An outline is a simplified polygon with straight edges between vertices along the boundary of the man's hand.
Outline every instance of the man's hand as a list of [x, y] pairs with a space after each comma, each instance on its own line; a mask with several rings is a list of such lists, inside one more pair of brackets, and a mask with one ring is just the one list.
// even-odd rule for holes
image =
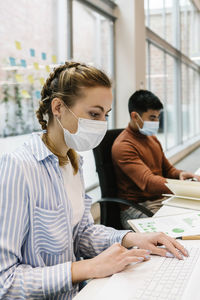
[[183, 171], [179, 174], [179, 179], [182, 180], [191, 179], [189, 178], [194, 178], [198, 181], [200, 181], [200, 176], [196, 175], [195, 174]]

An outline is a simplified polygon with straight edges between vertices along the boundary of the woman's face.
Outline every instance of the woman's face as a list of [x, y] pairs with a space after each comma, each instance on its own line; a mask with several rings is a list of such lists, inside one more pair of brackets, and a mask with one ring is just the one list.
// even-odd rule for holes
[[[60, 120], [64, 128], [68, 129], [71, 133], [75, 133], [77, 130], [78, 123], [76, 118], [82, 118], [103, 121], [105, 121], [107, 116], [111, 109], [112, 99], [112, 89], [104, 87], [96, 87], [92, 88], [84, 88], [83, 93], [85, 94], [77, 100], [74, 105], [68, 109], [61, 101], [60, 114]], [[72, 114], [75, 113], [76, 117]]]

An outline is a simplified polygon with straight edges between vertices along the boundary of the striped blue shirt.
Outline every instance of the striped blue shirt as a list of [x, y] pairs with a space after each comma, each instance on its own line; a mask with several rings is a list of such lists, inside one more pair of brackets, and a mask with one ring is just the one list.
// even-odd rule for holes
[[[59, 167], [58, 158], [44, 145], [39, 134], [33, 134], [30, 140], [15, 152], [3, 155], [0, 161], [0, 280], [0, 299], [36, 299], [40, 298], [57, 299], [71, 299], [78, 293], [78, 284], [72, 284], [71, 271], [71, 263], [82, 258], [89, 258], [94, 257], [114, 243], [120, 242], [127, 231], [119, 231], [99, 225], [94, 225], [90, 212], [91, 200], [83, 193], [85, 201], [84, 213], [80, 222], [73, 228], [72, 223], [72, 207], [67, 197], [61, 172]], [[82, 172], [81, 167], [82, 161], [80, 158], [80, 166], [79, 170], [83, 184]]]

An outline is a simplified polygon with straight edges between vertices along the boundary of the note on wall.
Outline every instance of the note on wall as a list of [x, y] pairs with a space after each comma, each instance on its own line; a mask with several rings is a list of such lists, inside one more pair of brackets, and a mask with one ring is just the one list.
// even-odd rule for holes
[[19, 41], [15, 41], [15, 45], [17, 50], [21, 50], [22, 48], [21, 47], [21, 43]]
[[21, 59], [21, 66], [25, 68], [27, 67], [26, 60], [25, 59]]
[[57, 59], [56, 55], [52, 55], [52, 63], [56, 64], [57, 63]]
[[19, 83], [22, 83], [23, 82], [23, 78], [21, 74], [15, 74], [16, 81]]
[[30, 50], [30, 54], [33, 58], [35, 55], [35, 51], [32, 47]]
[[47, 66], [45, 67], [47, 72], [49, 73], [50, 71], [50, 66], [49, 65], [45, 65]]
[[15, 58], [11, 57], [9, 57], [10, 65], [12, 66], [16, 66], [16, 62]]
[[27, 90], [23, 89], [21, 92], [22, 96], [25, 98], [31, 98], [31, 97]]
[[46, 60], [46, 53], [42, 52], [41, 55], [42, 59], [45, 60]]
[[34, 83], [34, 79], [33, 75], [28, 75], [27, 80], [28, 78], [29, 83], [32, 84]]
[[35, 93], [36, 98], [39, 99], [41, 98], [41, 95], [40, 91], [37, 90]]
[[39, 64], [36, 62], [34, 62], [33, 65], [36, 70], [39, 70]]
[[45, 81], [46, 80], [42, 77], [40, 77], [39, 80], [41, 85], [44, 85]]

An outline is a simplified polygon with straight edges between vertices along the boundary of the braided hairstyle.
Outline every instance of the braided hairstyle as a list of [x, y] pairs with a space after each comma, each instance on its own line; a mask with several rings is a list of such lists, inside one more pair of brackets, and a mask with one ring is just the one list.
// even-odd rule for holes
[[[53, 72], [51, 72], [44, 85], [41, 92], [41, 99], [38, 110], [36, 111], [36, 115], [41, 126], [43, 130], [47, 130], [43, 135], [43, 141], [52, 152], [58, 157], [60, 166], [65, 165], [68, 161], [68, 156], [70, 160], [74, 169], [74, 173], [77, 173], [78, 169], [78, 161], [76, 152], [71, 148], [66, 155], [67, 156], [62, 156], [56, 151], [55, 147], [50, 139], [48, 138], [48, 122], [51, 122], [53, 116], [51, 108], [51, 101], [55, 98], [60, 98], [68, 107], [72, 107], [75, 102], [82, 94], [82, 88], [97, 87], [101, 86], [109, 88], [111, 87], [111, 83], [108, 77], [101, 71], [92, 66], [87, 65], [75, 62], [65, 62], [65, 64], [55, 68]], [[49, 117], [47, 122], [45, 116]]]

